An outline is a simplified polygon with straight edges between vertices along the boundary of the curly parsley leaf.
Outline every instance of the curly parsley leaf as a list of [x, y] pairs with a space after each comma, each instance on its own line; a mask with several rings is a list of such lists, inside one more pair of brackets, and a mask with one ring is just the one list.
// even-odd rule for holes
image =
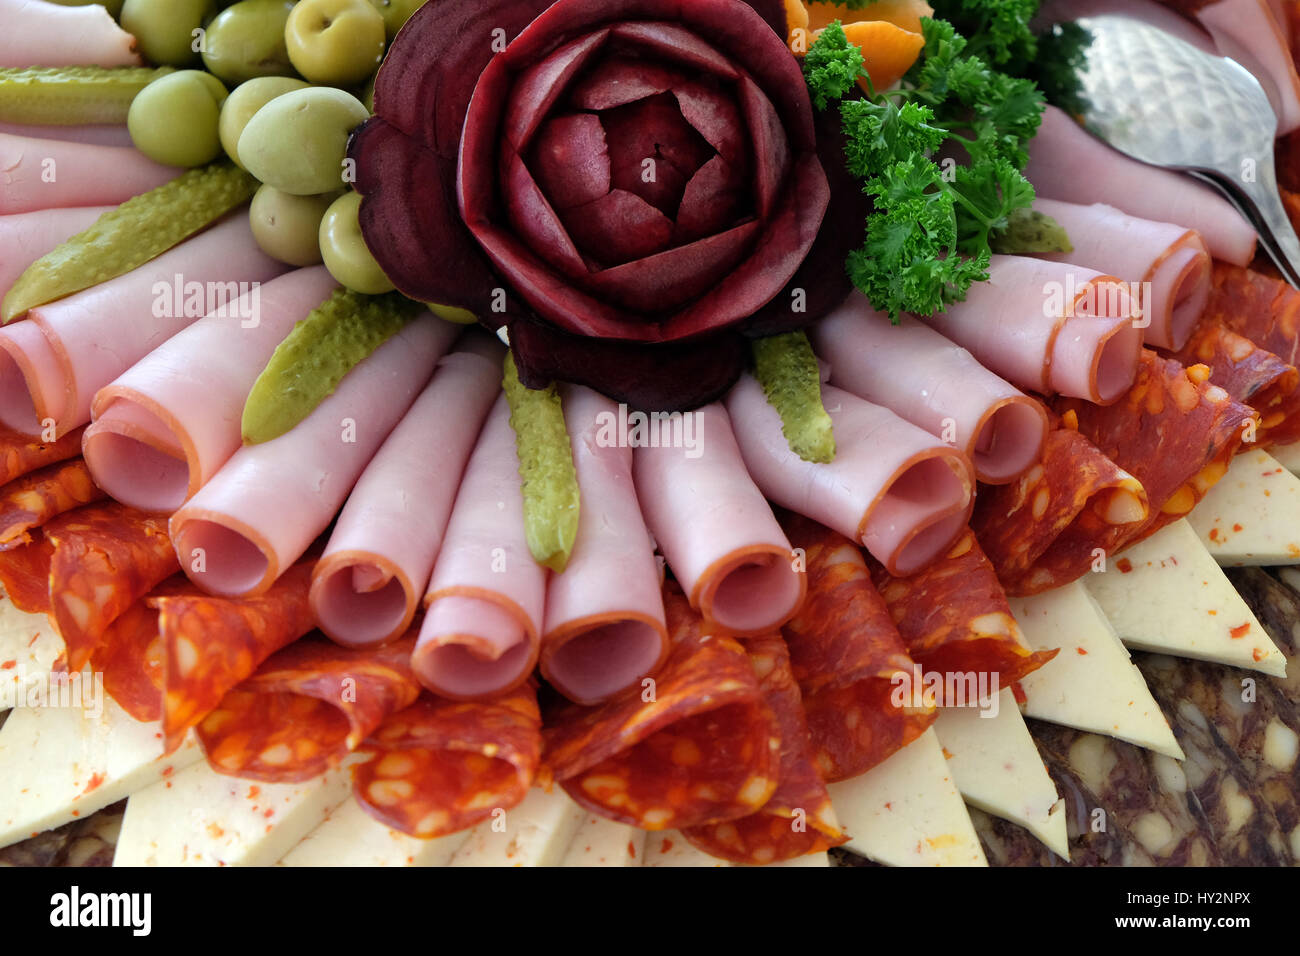
[[930, 0], [936, 17], [949, 21], [963, 35], [970, 38], [968, 54], [979, 56], [997, 68], [1012, 62], [1033, 60], [1037, 53], [1037, 39], [1029, 27], [1029, 22], [1038, 12], [1041, 0]]
[[804, 58], [803, 70], [813, 103], [819, 111], [824, 110], [833, 102], [842, 98], [853, 89], [858, 79], [866, 75], [863, 65], [864, 61], [860, 48], [848, 41], [839, 21], [834, 21], [823, 30]]

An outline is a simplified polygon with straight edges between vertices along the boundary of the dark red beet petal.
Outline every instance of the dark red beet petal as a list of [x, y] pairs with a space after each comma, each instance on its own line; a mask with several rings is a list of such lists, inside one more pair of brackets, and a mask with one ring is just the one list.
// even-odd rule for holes
[[760, 217], [768, 217], [781, 194], [789, 173], [791, 162], [789, 144], [779, 117], [767, 96], [749, 78], [742, 78], [739, 86], [740, 104], [750, 131], [757, 207]]
[[740, 260], [752, 244], [760, 228], [756, 221], [709, 237], [613, 268], [591, 274], [584, 284], [606, 300], [615, 302], [632, 311], [650, 315], [677, 308], [721, 283], [724, 277]]
[[600, 50], [610, 31], [601, 30], [566, 44], [544, 59], [525, 70], [516, 78], [505, 113], [503, 132], [507, 140], [524, 153], [532, 135], [583, 69]]
[[[386, 275], [402, 293], [417, 300], [466, 308], [480, 316], [489, 313], [491, 290], [498, 285], [482, 249], [463, 223], [453, 193], [455, 162], [425, 149], [380, 118], [373, 117], [353, 134], [348, 153], [356, 163], [356, 189], [363, 197], [359, 217], [365, 243]], [[437, 268], [430, 268], [426, 259], [436, 255]]]
[[683, 117], [675, 99], [671, 95], [662, 94], [600, 113], [600, 117], [609, 151], [612, 187], [635, 193], [671, 218], [676, 214], [686, 182], [711, 155], [712, 149]]
[[521, 239], [553, 266], [572, 278], [586, 277], [588, 270], [566, 229], [534, 181], [523, 160], [504, 142], [500, 148], [502, 171], [502, 191], [508, 219]]
[[732, 95], [725, 91], [698, 81], [689, 80], [672, 86], [672, 90], [684, 118], [717, 152], [733, 164], [746, 162], [746, 149], [748, 145], [743, 117]]
[[546, 121], [540, 129], [536, 138], [529, 167], [536, 181], [555, 209], [559, 211], [592, 202], [610, 191], [610, 165], [603, 127], [597, 116], [585, 113], [555, 117]]
[[618, 38], [643, 47], [645, 51], [681, 65], [695, 72], [703, 71], [724, 80], [733, 80], [737, 75], [735, 65], [724, 55], [697, 34], [675, 23], [632, 22], [619, 24], [613, 28], [613, 35]]
[[574, 241], [585, 254], [603, 265], [616, 265], [658, 253], [667, 247], [673, 237], [674, 223], [660, 211], [635, 194], [617, 188], [606, 195], [586, 205], [568, 210], [563, 214], [564, 221]]
[[730, 332], [685, 343], [651, 346], [573, 336], [539, 323], [523, 320], [510, 324], [511, 347], [522, 383], [538, 389], [554, 381], [567, 381], [591, 387], [636, 409], [647, 411], [689, 410], [716, 400], [733, 385], [748, 362], [749, 348], [743, 337]]
[[747, 196], [744, 178], [719, 155], [714, 157], [700, 168], [686, 185], [676, 219], [675, 242], [686, 243], [726, 229], [738, 219], [745, 207]]
[[[871, 199], [861, 190], [861, 182], [846, 169], [843, 135], [838, 111], [830, 110], [817, 114], [818, 152], [829, 182], [830, 199], [826, 214], [812, 248], [786, 287], [744, 325], [745, 335], [765, 336], [801, 328], [824, 316], [843, 303], [853, 288], [846, 270], [846, 260], [851, 251], [862, 245], [866, 219], [872, 208]], [[802, 291], [799, 299], [805, 311], [793, 312], [797, 289]]]
[[687, 80], [681, 72], [641, 58], [610, 57], [593, 66], [572, 86], [570, 96], [573, 105], [581, 110], [600, 111], [628, 104], [647, 97], [666, 92]]

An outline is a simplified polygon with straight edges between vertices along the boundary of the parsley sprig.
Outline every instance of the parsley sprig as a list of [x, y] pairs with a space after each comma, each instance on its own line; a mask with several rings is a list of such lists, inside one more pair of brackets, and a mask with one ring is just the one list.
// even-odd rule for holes
[[[1035, 191], [1021, 173], [1027, 161], [1026, 147], [1042, 119], [1043, 97], [1032, 81], [1013, 77], [990, 66], [946, 20], [922, 19], [924, 49], [900, 89], [858, 97], [853, 86], [863, 74], [861, 53], [846, 38], [838, 20], [823, 31], [805, 56], [804, 72], [814, 104], [824, 111], [837, 101], [845, 135], [847, 164], [874, 201], [864, 245], [850, 254], [846, 267], [854, 283], [875, 306], [895, 318], [904, 311], [930, 315], [964, 298], [972, 282], [987, 280], [992, 243], [1007, 230], [1013, 212], [1032, 206]], [[991, 31], [982, 46], [997, 57], [1018, 55], [1021, 39]], [[934, 156], [947, 142], [960, 146], [967, 162], [945, 157], [942, 167]]]

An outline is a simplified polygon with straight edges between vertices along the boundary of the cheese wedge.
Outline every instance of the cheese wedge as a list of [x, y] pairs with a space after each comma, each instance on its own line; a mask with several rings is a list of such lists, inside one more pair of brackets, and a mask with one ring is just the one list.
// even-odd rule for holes
[[48, 674], [57, 658], [63, 650], [63, 643], [57, 631], [44, 614], [30, 614], [17, 609], [7, 597], [0, 596], [0, 713], [23, 704], [30, 683]]
[[941, 709], [934, 728], [959, 791], [967, 803], [990, 814], [1022, 826], [1065, 860], [1070, 859], [1064, 802], [1047, 772], [1010, 689], [1000, 692], [996, 716], [984, 717], [978, 707], [953, 707]]
[[589, 815], [583, 820], [560, 864], [567, 867], [611, 866], [620, 867], [642, 865], [646, 831], [597, 816]]
[[768, 868], [775, 867], [787, 867], [802, 868], [807, 867], [822, 868], [831, 866], [829, 854], [825, 852], [808, 854], [785, 861], [763, 865]]
[[1153, 651], [1245, 668], [1284, 678], [1287, 661], [1203, 545], [1187, 520], [1179, 520], [1109, 561], [1105, 572], [1085, 575], [1082, 582], [1102, 610], [1124, 644], [1131, 649]]
[[285, 855], [279, 865], [300, 867], [373, 866], [403, 866], [422, 867], [445, 866], [454, 854], [469, 838], [469, 830], [434, 839], [419, 839], [389, 828], [373, 818], [355, 800], [348, 798], [329, 813], [328, 817]]
[[1268, 453], [1278, 461], [1281, 465], [1294, 474], [1300, 475], [1300, 443], [1293, 443], [1285, 446], [1278, 446], [1268, 449]]
[[647, 832], [643, 865], [649, 867], [730, 867], [734, 864], [707, 854], [693, 846], [679, 831], [673, 830]]
[[1020, 707], [1024, 715], [1092, 732], [1109, 735], [1181, 760], [1185, 756], [1135, 664], [1110, 624], [1083, 584], [1078, 581], [1029, 598], [1009, 598], [1011, 610], [1034, 650], [1060, 648], [1060, 652], [1051, 662], [1019, 681], [1027, 701]]
[[557, 787], [550, 793], [535, 787], [519, 805], [472, 829], [466, 842], [452, 857], [449, 866], [554, 866], [560, 864], [587, 815], [562, 789]]
[[850, 838], [845, 847], [878, 862], [896, 866], [987, 866], [987, 861], [933, 728], [868, 772], [853, 779], [829, 785], [830, 796], [842, 826]]
[[257, 783], [216, 773], [203, 761], [162, 782], [133, 794], [127, 804], [114, 858], [114, 866], [208, 866], [231, 865], [264, 866], [274, 864], [321, 823], [331, 811], [350, 795], [349, 771], [339, 767], [319, 777], [297, 784]]
[[1224, 476], [1192, 511], [1187, 519], [1209, 552], [1220, 565], [1230, 566], [1291, 565], [1300, 564], [1300, 479], [1266, 452], [1254, 450], [1236, 456]]
[[162, 756], [161, 723], [136, 721], [106, 696], [100, 698], [101, 710], [72, 707], [21, 707], [12, 711], [0, 731], [0, 846], [5, 846], [89, 815], [194, 764], [202, 756], [192, 736], [172, 755]]

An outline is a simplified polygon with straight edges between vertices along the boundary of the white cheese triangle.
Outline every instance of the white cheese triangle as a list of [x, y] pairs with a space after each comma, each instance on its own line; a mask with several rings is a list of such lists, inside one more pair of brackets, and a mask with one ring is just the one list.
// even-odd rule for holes
[[423, 839], [412, 837], [384, 825], [369, 815], [354, 799], [348, 798], [330, 812], [327, 818], [286, 854], [280, 862], [281, 866], [315, 867], [358, 866], [402, 866], [421, 867], [444, 866], [469, 837], [469, 830], [433, 839]]
[[1224, 476], [1186, 518], [1209, 552], [1219, 564], [1227, 566], [1300, 565], [1300, 479], [1265, 451], [1253, 450], [1236, 456]]
[[28, 684], [47, 675], [63, 649], [63, 642], [55, 627], [44, 614], [30, 614], [20, 610], [6, 597], [0, 594], [0, 713], [22, 704]]
[[933, 728], [864, 775], [828, 786], [838, 818], [850, 838], [845, 847], [878, 862], [898, 866], [987, 866], [986, 858]]
[[1300, 442], [1282, 446], [1276, 446], [1268, 449], [1268, 453], [1276, 459], [1281, 465], [1294, 474], [1300, 475]]
[[1063, 859], [1070, 859], [1064, 806], [1038, 752], [1009, 688], [998, 694], [998, 708], [994, 716], [981, 716], [994, 711], [975, 707], [943, 707], [934, 728], [962, 796], [969, 805], [1024, 827]]
[[617, 867], [638, 866], [642, 864], [646, 831], [602, 817], [588, 814], [574, 836], [561, 862], [562, 866], [573, 867], [610, 866]]
[[521, 803], [470, 830], [468, 839], [450, 860], [450, 866], [555, 866], [561, 862], [587, 814], [560, 788], [556, 786], [550, 794], [539, 788], [533, 788]]
[[133, 794], [128, 802], [116, 849], [114, 866], [207, 866], [230, 865], [264, 866], [274, 864], [322, 822], [350, 793], [349, 772], [342, 766], [309, 781], [293, 784], [268, 784], [217, 774], [203, 761], [155, 785]]
[[650, 831], [646, 835], [644, 859], [643, 865], [650, 867], [730, 867], [734, 865], [730, 862], [710, 855], [695, 847], [677, 830]]
[[1088, 574], [1081, 580], [1127, 647], [1216, 662], [1285, 677], [1286, 660], [1185, 519], [1179, 520], [1110, 560], [1104, 573]]
[[[98, 707], [20, 707], [12, 711], [0, 732], [0, 847], [87, 816], [202, 759], [197, 743], [191, 736], [174, 754], [163, 756], [161, 722], [138, 722], [103, 693], [100, 686]], [[96, 687], [89, 680], [82, 687]]]
[[1185, 756], [1135, 664], [1110, 624], [1081, 582], [1077, 582], [1027, 598], [1009, 598], [1012, 612], [1034, 650], [1060, 649], [1058, 656], [1020, 681], [1027, 701], [1020, 707], [1025, 715], [1087, 731], [1109, 735], [1181, 760]]

